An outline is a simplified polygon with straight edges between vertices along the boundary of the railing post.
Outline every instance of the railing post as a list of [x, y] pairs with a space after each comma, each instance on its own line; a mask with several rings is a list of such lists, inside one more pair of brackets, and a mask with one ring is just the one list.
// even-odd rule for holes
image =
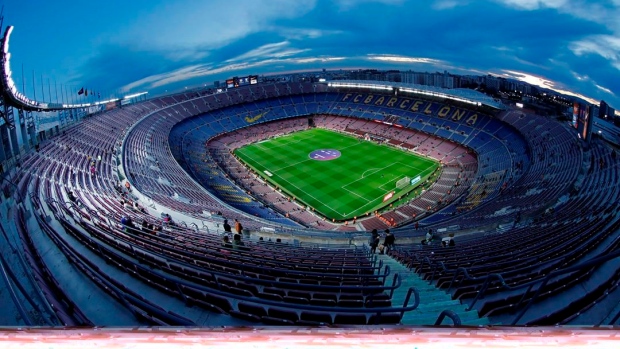
[[[464, 278], [471, 279], [471, 278], [468, 274], [466, 269], [462, 267], [458, 267], [449, 285], [448, 290], [449, 291], [451, 291], [453, 284], [456, 280], [457, 276], [461, 273], [463, 273]], [[460, 286], [460, 283], [459, 284]]]
[[453, 320], [453, 326], [461, 326], [461, 320], [459, 316], [453, 311], [449, 310], [445, 310], [440, 313], [440, 314], [434, 325], [434, 326], [438, 326], [442, 323], [444, 318], [447, 317]]
[[390, 298], [392, 298], [397, 280], [399, 281], [403, 281], [402, 280], [399, 273], [395, 273], [393, 279], [392, 286], [390, 290]]
[[[490, 282], [491, 278], [496, 278], [501, 282], [503, 286], [506, 286], [505, 282], [503, 278], [500, 274], [489, 274], [486, 278], [484, 283], [483, 284], [483, 285], [470, 305], [466, 310], [471, 310], [478, 300], [484, 298], [484, 294], [486, 291]], [[474, 278], [469, 278], [472, 279]]]
[[[412, 292], [414, 295], [414, 302], [413, 309], [410, 310], [415, 310], [418, 306], [420, 302], [420, 298], [419, 293], [414, 287], [410, 287], [408, 290], [406, 297], [404, 301], [402, 309], [403, 308], [407, 308]], [[404, 314], [405, 310], [402, 310], [400, 316], [401, 314], [401, 319]]]
[[526, 306], [521, 310], [513, 320], [512, 325], [515, 325], [529, 309], [531, 305], [538, 296], [543, 288], [544, 288], [550, 279], [551, 275], [554, 275], [552, 274], [548, 274], [548, 275], [542, 282], [532, 297], [528, 302]]
[[387, 265], [386, 264], [385, 269], [383, 276], [383, 284], [384, 286], [388, 275], [390, 274], [391, 270], [391, 268]]

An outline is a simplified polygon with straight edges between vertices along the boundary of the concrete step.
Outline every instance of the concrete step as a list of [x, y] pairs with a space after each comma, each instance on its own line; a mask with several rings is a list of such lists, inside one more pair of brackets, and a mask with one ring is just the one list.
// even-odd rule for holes
[[[461, 320], [462, 324], [475, 326], [482, 325], [486, 325], [490, 324], [489, 318], [479, 318], [476, 310], [467, 311], [468, 304], [461, 304], [460, 301], [452, 299], [450, 294], [429, 284], [428, 281], [424, 280], [417, 274], [409, 270], [397, 261], [386, 255], [377, 255], [377, 258], [382, 261], [384, 265], [389, 265], [392, 274], [398, 273], [401, 277], [401, 287], [395, 290], [392, 297], [392, 303], [396, 306], [403, 305], [408, 289], [413, 286], [419, 293], [420, 297], [420, 303], [417, 309], [404, 314], [401, 322], [405, 325], [433, 325], [442, 311], [446, 310], [450, 310], [456, 313]], [[452, 321], [448, 319], [443, 322], [448, 325]]]

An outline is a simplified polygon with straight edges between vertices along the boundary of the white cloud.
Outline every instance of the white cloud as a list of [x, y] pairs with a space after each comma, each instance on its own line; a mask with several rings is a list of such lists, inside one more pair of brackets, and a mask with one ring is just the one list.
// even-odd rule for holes
[[577, 93], [567, 90], [562, 87], [557, 83], [542, 77], [523, 72], [514, 71], [510, 70], [503, 70], [504, 73], [500, 75], [507, 78], [519, 80], [530, 84], [536, 86], [548, 89], [562, 94], [576, 97], [584, 100], [590, 103], [594, 104], [598, 104], [600, 101], [590, 97]]
[[293, 40], [314, 39], [321, 38], [327, 36], [336, 35], [344, 33], [343, 31], [339, 30], [330, 30], [311, 28], [295, 28], [277, 27], [273, 27], [268, 29], [273, 32], [277, 32], [280, 36], [281, 35], [288, 40]]
[[326, 62], [341, 61], [347, 59], [347, 57], [334, 57], [320, 56], [322, 57], [317, 57], [299, 58], [292, 60], [293, 63], [297, 63], [301, 64], [308, 63], [320, 62], [324, 63]]
[[610, 94], [610, 95], [615, 96], [615, 94], [609, 89], [604, 87], [597, 84], [595, 84], [595, 87], [604, 92]]
[[388, 5], [394, 5], [401, 4], [405, 2], [405, 0], [335, 0], [335, 2], [341, 10], [347, 10], [357, 6], [364, 3], [380, 3]]
[[414, 57], [395, 55], [380, 55], [368, 54], [367, 59], [371, 60], [375, 60], [388, 62], [405, 63], [416, 63], [435, 64], [439, 64], [444, 63], [440, 60], [435, 59], [420, 57]]
[[601, 24], [616, 32], [620, 31], [620, 21], [617, 19], [620, 18], [620, 1], [616, 0], [602, 2], [597, 2], [589, 0], [495, 0], [495, 1], [520, 10], [526, 10], [530, 11], [544, 9], [553, 9], [561, 13], [567, 14], [585, 20]]
[[590, 79], [589, 76], [585, 75], [581, 75], [573, 71], [570, 71], [574, 78], [580, 81], [586, 81]]
[[575, 55], [580, 56], [587, 54], [596, 54], [608, 60], [616, 69], [620, 70], [620, 37], [608, 35], [594, 35], [571, 43], [569, 46], [570, 49]]
[[[139, 50], [157, 50], [169, 53], [169, 58], [182, 57], [204, 57], [203, 51], [222, 47], [234, 41], [254, 33], [260, 32], [272, 26], [275, 21], [283, 19], [295, 19], [311, 11], [316, 6], [316, 0], [236, 0], [234, 7], [228, 0], [211, 0], [207, 1], [183, 0], [181, 1], [167, 2], [162, 6], [157, 6], [150, 12], [136, 17], [136, 21], [124, 27], [119, 28], [119, 32], [124, 33], [117, 38], [112, 40], [125, 45], [129, 45]], [[179, 56], [178, 51], [184, 52]]]
[[285, 41], [281, 42], [268, 44], [256, 48], [236, 57], [230, 59], [225, 62], [253, 61], [251, 60], [270, 58], [280, 58], [294, 55], [308, 51], [308, 49], [301, 49], [289, 48], [291, 42]]
[[122, 92], [127, 92], [137, 88], [150, 89], [159, 87], [178, 82], [189, 80], [195, 78], [203, 77], [246, 69], [255, 68], [268, 65], [273, 66], [277, 64], [301, 64], [319, 62], [323, 63], [343, 60], [347, 57], [340, 57], [320, 56], [318, 57], [284, 58], [271, 58], [253, 62], [231, 62], [229, 64], [218, 66], [211, 64], [204, 64], [192, 65], [172, 71], [160, 74], [149, 76], [126, 85], [121, 88]]
[[468, 5], [468, 1], [460, 0], [459, 1], [455, 0], [437, 0], [433, 3], [432, 7], [437, 10], [447, 10], [452, 9], [458, 6]]
[[544, 8], [557, 8], [561, 7], [566, 6], [568, 0], [500, 0], [498, 1], [507, 5], [515, 7], [520, 9], [529, 10], [534, 10]]

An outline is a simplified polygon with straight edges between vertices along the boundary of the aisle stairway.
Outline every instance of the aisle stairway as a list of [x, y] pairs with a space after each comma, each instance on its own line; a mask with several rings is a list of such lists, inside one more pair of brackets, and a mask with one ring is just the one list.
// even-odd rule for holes
[[[420, 305], [416, 310], [405, 313], [401, 321], [403, 325], [434, 325], [440, 313], [444, 310], [450, 310], [456, 313], [460, 317], [462, 325], [476, 326], [490, 324], [488, 318], [478, 318], [477, 310], [467, 311], [467, 304], [462, 304], [457, 300], [452, 300], [449, 294], [431, 285], [426, 281], [421, 279], [414, 271], [411, 271], [394, 259], [387, 255], [382, 255], [378, 254], [377, 258], [390, 267], [392, 274], [397, 273], [402, 277], [402, 286], [393, 292], [392, 303], [395, 305], [403, 305], [409, 287], [415, 287], [418, 291], [420, 295]], [[451, 320], [447, 318], [442, 323], [447, 325], [452, 324]], [[413, 304], [413, 298], [408, 304]]]

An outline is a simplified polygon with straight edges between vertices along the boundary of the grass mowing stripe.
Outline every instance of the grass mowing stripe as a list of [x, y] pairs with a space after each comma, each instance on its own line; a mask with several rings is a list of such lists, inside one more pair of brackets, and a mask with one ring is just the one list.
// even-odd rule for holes
[[[396, 181], [406, 176], [413, 178], [419, 175], [423, 178], [420, 183], [438, 167], [438, 162], [387, 146], [365, 141], [360, 142], [357, 138], [324, 129], [310, 129], [245, 146], [233, 151], [240, 159], [270, 182], [330, 219], [343, 220], [366, 214], [386, 205], [383, 201], [384, 196], [394, 190], [394, 199], [412, 190], [414, 186], [396, 189]], [[309, 154], [318, 149], [332, 149], [340, 151], [340, 157], [327, 161], [318, 161], [310, 158]]]

